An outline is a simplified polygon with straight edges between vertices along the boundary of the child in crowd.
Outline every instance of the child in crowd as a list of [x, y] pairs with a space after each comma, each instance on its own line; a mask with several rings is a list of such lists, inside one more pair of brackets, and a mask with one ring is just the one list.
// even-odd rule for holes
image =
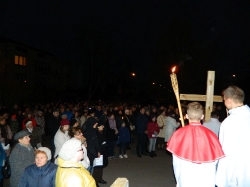
[[204, 118], [202, 106], [197, 102], [193, 102], [187, 105], [187, 117], [189, 121], [189, 125], [179, 129], [174, 133], [168, 142], [167, 150], [172, 153], [173, 157], [173, 162], [174, 172], [177, 184], [176, 187], [215, 187], [215, 177], [216, 165], [219, 159], [223, 158], [225, 156], [223, 152], [220, 144], [216, 135], [211, 131], [205, 127], [201, 125], [200, 120]]
[[125, 157], [123, 158], [128, 158], [128, 157], [126, 153], [127, 144], [131, 141], [130, 140], [129, 129], [125, 126], [125, 122], [123, 121], [121, 121], [121, 127], [120, 127], [118, 135], [119, 135], [120, 146], [119, 153], [119, 158], [123, 159], [121, 158]]
[[148, 123], [147, 128], [148, 135], [149, 141], [149, 156], [152, 157], [152, 158], [158, 156], [155, 153], [155, 148], [157, 136], [159, 133], [160, 129], [157, 123], [156, 122], [156, 117], [157, 116], [154, 115], [150, 116], [151, 121]]

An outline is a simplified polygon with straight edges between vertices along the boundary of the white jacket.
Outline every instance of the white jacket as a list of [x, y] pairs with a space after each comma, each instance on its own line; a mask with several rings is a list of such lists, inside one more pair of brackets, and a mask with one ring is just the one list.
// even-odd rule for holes
[[54, 158], [58, 156], [56, 155], [58, 155], [61, 148], [66, 141], [70, 139], [69, 134], [68, 136], [68, 132], [67, 130], [64, 134], [60, 129], [60, 127], [55, 135], [54, 140], [55, 147], [55, 151]]

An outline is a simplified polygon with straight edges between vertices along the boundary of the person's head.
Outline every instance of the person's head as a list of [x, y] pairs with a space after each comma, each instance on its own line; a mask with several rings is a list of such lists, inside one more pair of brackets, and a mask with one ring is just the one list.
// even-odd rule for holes
[[59, 157], [65, 161], [70, 161], [78, 163], [79, 161], [83, 159], [83, 153], [82, 144], [80, 140], [76, 139], [71, 139], [67, 141], [63, 144], [63, 145], [60, 151], [59, 152]]
[[150, 117], [151, 121], [155, 122], [156, 120], [156, 116], [155, 115], [151, 115]]
[[226, 108], [230, 110], [230, 109], [243, 105], [244, 100], [245, 96], [244, 91], [238, 87], [236, 86], [230, 86], [226, 89], [225, 89], [223, 93], [224, 97], [224, 103], [226, 107]]
[[83, 136], [82, 132], [80, 127], [74, 127], [69, 130], [69, 135], [70, 137], [74, 137], [80, 140], [81, 140], [81, 139]]
[[16, 120], [17, 118], [16, 114], [12, 114], [14, 115], [11, 115], [11, 120]]
[[114, 119], [115, 117], [114, 113], [110, 112], [107, 114], [108, 119], [109, 118]]
[[145, 114], [145, 108], [141, 108], [140, 111], [141, 114]]
[[27, 118], [31, 118], [32, 117], [32, 113], [30, 112], [27, 113]]
[[0, 116], [0, 125], [5, 125], [6, 124], [6, 120], [4, 116]]
[[219, 118], [218, 113], [216, 111], [212, 111], [211, 114], [211, 118]]
[[125, 115], [129, 115], [129, 109], [125, 109]]
[[92, 117], [95, 117], [95, 110], [94, 109], [90, 109], [88, 112], [88, 115]]
[[160, 109], [159, 112], [159, 114], [165, 116], [166, 114], [165, 109]]
[[103, 110], [102, 109], [102, 108], [99, 104], [97, 107], [98, 112], [99, 111]]
[[33, 125], [32, 121], [27, 121], [26, 124], [26, 128], [29, 129], [33, 129]]
[[38, 116], [41, 116], [39, 117], [43, 116], [43, 112], [42, 111], [39, 111], [37, 112]]
[[200, 122], [201, 118], [202, 120], [204, 116], [203, 113], [203, 108], [201, 104], [197, 102], [191, 102], [193, 103], [189, 103], [187, 107], [187, 114], [186, 116], [188, 120], [189, 118], [189, 122]]
[[79, 112], [77, 111], [75, 111], [74, 116], [77, 117], [79, 116]]
[[17, 109], [18, 107], [18, 105], [16, 104], [14, 104], [14, 109]]
[[172, 110], [171, 109], [168, 113], [169, 116], [174, 117], [175, 117], [175, 112]]
[[47, 164], [48, 161], [51, 160], [51, 153], [50, 149], [49, 149], [46, 147], [39, 147], [35, 152], [35, 163], [37, 167], [41, 167]]
[[56, 117], [60, 116], [59, 115], [59, 109], [54, 109], [53, 111], [53, 115]]
[[152, 113], [156, 113], [157, 111], [156, 107], [152, 107]]
[[14, 140], [18, 141], [20, 144], [25, 145], [26, 145], [26, 146], [30, 144], [30, 136], [29, 138], [30, 134], [27, 130], [23, 130], [19, 132], [14, 136]]
[[70, 124], [70, 122], [66, 119], [62, 119], [60, 123], [60, 130], [63, 132], [68, 131]]

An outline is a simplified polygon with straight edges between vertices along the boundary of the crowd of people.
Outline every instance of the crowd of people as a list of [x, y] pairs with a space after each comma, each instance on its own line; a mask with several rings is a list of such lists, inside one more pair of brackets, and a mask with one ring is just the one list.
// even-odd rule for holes
[[[230, 87], [224, 91], [225, 105], [230, 114], [226, 119], [226, 111], [215, 105], [210, 120], [203, 123], [203, 109], [199, 103], [182, 103], [182, 107], [186, 126], [181, 129], [178, 109], [171, 105], [167, 107], [161, 106], [120, 103], [106, 103], [99, 101], [91, 103], [85, 102], [76, 103], [72, 102], [58, 102], [29, 104], [19, 107], [16, 103], [12, 110], [0, 105], [0, 149], [1, 153], [0, 167], [8, 161], [11, 168], [10, 187], [17, 187], [44, 186], [48, 187], [89, 186], [97, 186], [108, 183], [103, 178], [104, 168], [108, 166], [109, 161], [116, 158], [125, 159], [129, 157], [127, 150], [131, 149], [130, 145], [136, 138], [136, 152], [139, 160], [144, 156], [157, 157], [157, 150], [164, 150], [168, 154], [173, 154], [173, 164], [177, 187], [202, 186], [216, 186], [221, 187], [238, 186], [245, 187], [249, 186], [250, 172], [244, 173], [250, 169], [247, 159], [250, 155], [246, 145], [248, 141], [247, 134], [250, 128], [250, 111], [248, 105], [243, 105], [244, 99], [244, 93], [239, 87]], [[0, 187], [3, 187], [4, 179], [0, 172]], [[115, 156], [115, 148], [118, 144], [120, 153]], [[103, 160], [101, 165], [96, 165], [97, 159]], [[45, 147], [45, 138], [51, 140]], [[232, 126], [240, 121], [239, 127]], [[240, 153], [241, 160], [239, 160], [236, 153]], [[233, 141], [233, 136], [237, 136], [237, 141]], [[210, 173], [204, 176], [204, 171]]]

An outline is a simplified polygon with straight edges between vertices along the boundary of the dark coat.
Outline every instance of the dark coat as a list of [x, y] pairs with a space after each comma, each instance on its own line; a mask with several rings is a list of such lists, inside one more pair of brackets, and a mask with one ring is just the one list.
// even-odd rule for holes
[[136, 121], [137, 133], [145, 133], [145, 132], [147, 129], [148, 119], [146, 115], [139, 113], [139, 114]]
[[107, 141], [117, 141], [118, 137], [116, 133], [115, 135], [115, 129], [111, 129], [109, 124], [109, 120], [107, 119], [105, 123], [106, 133], [106, 137]]
[[97, 120], [93, 117], [89, 117], [86, 122], [86, 128], [84, 133], [85, 139], [86, 137], [87, 147], [87, 155], [90, 161], [90, 165], [93, 166], [93, 160], [98, 157], [98, 152], [101, 152], [99, 144], [97, 135], [96, 134], [96, 129], [94, 128], [93, 127], [96, 122], [97, 124]]
[[[107, 167], [108, 163], [107, 147], [106, 139], [105, 128], [102, 132], [96, 131], [97, 136], [98, 138], [98, 142], [100, 147], [101, 155], [103, 155], [103, 166], [99, 166], [103, 168]], [[99, 167], [98, 165], [97, 167]]]
[[21, 177], [18, 187], [55, 187], [55, 182], [57, 167], [58, 166], [54, 164], [49, 161], [48, 162], [45, 166], [41, 167], [40, 168], [35, 165], [37, 164], [33, 164], [29, 166], [25, 169], [23, 174]]
[[129, 131], [127, 127], [121, 127], [119, 130], [119, 141], [122, 142], [126, 142], [126, 143], [130, 142], [130, 136]]
[[48, 125], [49, 134], [51, 138], [55, 138], [54, 137], [58, 130], [60, 126], [61, 117], [58, 117], [58, 118], [53, 115], [48, 119], [47, 127]]

